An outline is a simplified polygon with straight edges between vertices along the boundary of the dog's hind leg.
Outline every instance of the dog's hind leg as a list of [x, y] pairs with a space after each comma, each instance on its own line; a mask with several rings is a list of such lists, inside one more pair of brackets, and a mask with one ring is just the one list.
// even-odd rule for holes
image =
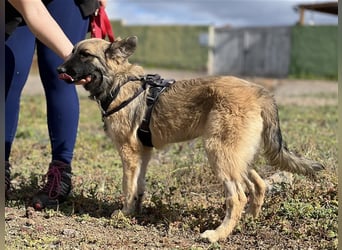
[[262, 204], [263, 204], [266, 190], [266, 185], [264, 181], [263, 180], [254, 169], [250, 169], [248, 172], [248, 176], [244, 176], [245, 183], [249, 191], [250, 195], [250, 199], [249, 206], [246, 212], [251, 214], [252, 216], [257, 217], [259, 214], [261, 210]]
[[224, 219], [220, 226], [213, 230], [207, 230], [201, 234], [201, 237], [207, 239], [211, 242], [216, 242], [220, 240], [226, 239], [229, 234], [231, 233], [238, 222], [240, 218], [245, 205], [247, 202], [247, 198], [240, 183], [235, 181], [230, 181], [226, 180], [224, 183], [225, 194], [226, 198], [226, 214]]
[[242, 212], [247, 202], [247, 198], [245, 194], [241, 183], [243, 183], [243, 176], [247, 171], [247, 164], [242, 161], [235, 150], [229, 150], [227, 145], [220, 143], [212, 138], [209, 143], [207, 141], [205, 144], [209, 162], [218, 178], [221, 180], [224, 186], [226, 203], [226, 215], [221, 225], [214, 230], [208, 230], [201, 234], [201, 237], [207, 239], [211, 242], [217, 242], [215, 241], [226, 239], [227, 237], [232, 231], [240, 219]]
[[[252, 163], [259, 147], [262, 128], [262, 120], [257, 112], [250, 112], [240, 116], [229, 116], [225, 117], [226, 112], [217, 112], [212, 115], [207, 125], [207, 131], [204, 137], [204, 142], [209, 162], [219, 180], [223, 183], [225, 191], [226, 207], [226, 212], [225, 217], [221, 225], [214, 230], [208, 230], [201, 234], [201, 237], [205, 238], [212, 242], [225, 239], [232, 231], [238, 222], [241, 216], [247, 201], [243, 186], [246, 175], [250, 179], [248, 166]], [[251, 183], [255, 184], [253, 180], [258, 180], [255, 176], [254, 172], [250, 172], [252, 177]], [[257, 190], [259, 185], [254, 185]]]
[[130, 214], [134, 213], [136, 209], [140, 209], [144, 191], [145, 189], [145, 181], [144, 179], [148, 162], [150, 158], [151, 152], [149, 152], [140, 146], [135, 147], [130, 144], [126, 144], [120, 147], [119, 152], [122, 160], [123, 166], [123, 181], [122, 183], [123, 187], [123, 191], [125, 199], [124, 204], [122, 211], [125, 214]]

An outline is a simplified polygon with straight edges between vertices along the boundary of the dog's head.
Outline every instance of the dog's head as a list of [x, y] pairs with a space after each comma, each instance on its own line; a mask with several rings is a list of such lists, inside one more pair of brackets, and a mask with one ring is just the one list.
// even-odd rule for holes
[[[118, 39], [112, 43], [105, 40], [94, 38], [84, 40], [76, 44], [70, 57], [61, 65], [57, 69], [60, 79], [64, 80], [69, 83], [78, 84], [84, 83], [84, 87], [91, 92], [94, 88], [98, 89], [105, 81], [108, 83], [115, 80], [107, 78], [114, 78], [116, 73], [118, 74], [126, 69], [130, 65], [126, 59], [133, 54], [136, 48], [137, 42], [137, 37], [133, 36], [125, 39]], [[102, 88], [106, 88], [106, 86], [102, 86]]]

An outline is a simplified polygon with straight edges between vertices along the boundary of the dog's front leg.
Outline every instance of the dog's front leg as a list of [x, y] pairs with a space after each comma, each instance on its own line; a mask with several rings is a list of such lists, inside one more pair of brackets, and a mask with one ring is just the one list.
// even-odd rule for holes
[[144, 197], [145, 189], [145, 183], [146, 185], [145, 177], [147, 169], [147, 166], [152, 154], [152, 148], [146, 147], [143, 150], [141, 157], [141, 162], [140, 171], [138, 179], [138, 185], [137, 190], [138, 198], [135, 204], [135, 208], [136, 212], [140, 213], [142, 209], [142, 202]]
[[[147, 162], [142, 159], [144, 159], [143, 155], [143, 151], [130, 145], [125, 145], [120, 148], [120, 155], [122, 160], [123, 166], [123, 183], [122, 181], [123, 189], [123, 193], [125, 198], [122, 212], [125, 214], [133, 214], [137, 208], [141, 207], [140, 203], [142, 202], [142, 199], [144, 188], [145, 187], [139, 188], [139, 184], [141, 183], [141, 175], [145, 176], [145, 173]], [[145, 166], [142, 168], [142, 164], [146, 162]], [[142, 192], [141, 195], [138, 191]]]

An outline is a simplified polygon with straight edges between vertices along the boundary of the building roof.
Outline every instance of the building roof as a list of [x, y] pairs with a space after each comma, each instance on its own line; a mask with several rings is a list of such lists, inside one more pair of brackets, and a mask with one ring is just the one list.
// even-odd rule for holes
[[305, 10], [321, 12], [321, 13], [325, 13], [329, 14], [338, 15], [338, 1], [333, 1], [335, 2], [326, 2], [307, 4], [300, 4], [296, 6], [295, 7], [294, 9], [299, 12], [300, 15], [298, 23], [301, 25], [305, 24], [304, 23], [304, 12]]
[[335, 2], [324, 2], [320, 3], [304, 4], [297, 5], [295, 8], [298, 10], [307, 10], [316, 11], [329, 14], [338, 15], [338, 1], [333, 1]]

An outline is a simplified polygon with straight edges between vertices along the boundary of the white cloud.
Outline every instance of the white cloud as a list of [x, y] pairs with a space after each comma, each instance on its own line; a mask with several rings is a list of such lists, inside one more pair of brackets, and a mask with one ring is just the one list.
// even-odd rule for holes
[[[161, 0], [108, 0], [107, 7], [107, 12], [111, 19], [121, 19], [128, 24], [213, 24], [217, 26], [221, 26], [227, 24], [234, 26], [246, 26], [293, 25], [299, 18], [299, 14], [294, 11], [293, 7], [304, 2], [297, 0], [175, 0], [171, 1]], [[332, 23], [337, 24], [337, 16], [315, 12], [305, 12], [306, 22], [312, 19], [316, 23]]]

